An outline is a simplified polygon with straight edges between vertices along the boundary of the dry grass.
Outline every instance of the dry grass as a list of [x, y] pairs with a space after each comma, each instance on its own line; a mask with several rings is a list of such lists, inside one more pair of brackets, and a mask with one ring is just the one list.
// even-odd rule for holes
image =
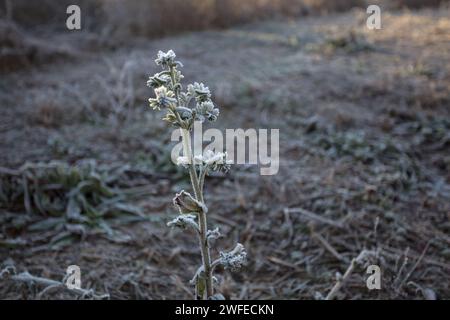
[[[70, 4], [78, 4], [82, 9], [84, 27], [98, 33], [125, 37], [129, 35], [152, 36], [160, 36], [183, 31], [228, 27], [236, 24], [252, 22], [263, 19], [281, 17], [296, 17], [304, 15], [313, 15], [344, 11], [354, 8], [365, 8], [369, 3], [365, 0], [249, 0], [245, 1], [231, 0], [133, 0], [126, 1], [116, 0], [102, 0], [88, 1], [84, 0], [68, 1], [58, 1], [46, 0], [35, 3], [23, 0], [16, 1], [5, 1], [0, 8], [0, 17], [8, 17], [22, 26], [34, 28], [50, 24], [57, 30], [65, 16], [65, 8]], [[436, 0], [431, 1], [419, 0], [401, 0], [392, 2], [380, 1], [370, 2], [370, 4], [378, 3], [384, 7], [395, 8], [416, 8], [426, 6], [436, 6], [446, 1]]]
[[[293, 17], [308, 14], [314, 14], [347, 10], [353, 7], [361, 6], [365, 3], [360, 0], [321, 1], [315, 0], [278, 0], [274, 1], [262, 0], [239, 1], [235, 0], [173, 0], [167, 1], [161, 0], [145, 1], [141, 0], [121, 1], [114, 0], [112, 1], [99, 1], [108, 30], [113, 32], [117, 36], [124, 36], [128, 34], [146, 36], [160, 36], [183, 31], [228, 27], [234, 25], [270, 18], [285, 16]], [[170, 15], [170, 23], [168, 18]]]

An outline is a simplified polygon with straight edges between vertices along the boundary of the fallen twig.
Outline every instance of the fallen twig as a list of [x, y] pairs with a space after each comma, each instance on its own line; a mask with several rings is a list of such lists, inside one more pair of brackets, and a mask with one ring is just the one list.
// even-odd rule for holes
[[0, 272], [0, 279], [4, 278], [29, 284], [38, 284], [46, 287], [38, 294], [38, 297], [42, 297], [46, 293], [51, 290], [54, 289], [64, 290], [78, 296], [82, 299], [87, 299], [100, 300], [109, 299], [109, 294], [98, 295], [92, 289], [74, 288], [70, 288], [62, 282], [42, 277], [34, 276], [27, 272], [23, 272], [17, 275], [14, 266], [9, 266]]
[[299, 213], [308, 218], [326, 224], [333, 226], [337, 228], [344, 228], [344, 225], [340, 222], [329, 219], [304, 209], [300, 208], [285, 208], [284, 210], [291, 213]]
[[328, 241], [319, 234], [314, 231], [312, 231], [311, 236], [312, 234], [312, 237], [318, 240], [327, 251], [328, 251], [335, 257], [339, 260], [344, 262], [348, 262], [348, 259], [344, 257], [340, 254], [337, 251]]
[[352, 259], [351, 263], [342, 277], [338, 279], [335, 285], [328, 294], [325, 299], [326, 300], [330, 300], [334, 299], [336, 295], [348, 279], [349, 277], [352, 273], [356, 265], [356, 264], [360, 263], [368, 256], [376, 254], [373, 251], [363, 250], [356, 258]]
[[419, 257], [416, 261], [416, 262], [407, 274], [399, 285], [396, 289], [397, 293], [399, 293], [401, 289], [407, 281], [408, 281], [412, 274], [418, 266], [423, 259], [431, 243], [431, 241], [429, 241], [426, 245], [424, 249]]

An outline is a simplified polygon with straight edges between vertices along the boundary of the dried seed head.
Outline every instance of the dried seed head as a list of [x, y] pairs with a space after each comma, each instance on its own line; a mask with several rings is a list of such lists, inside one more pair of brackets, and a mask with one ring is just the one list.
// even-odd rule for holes
[[179, 209], [180, 213], [184, 214], [189, 213], [207, 212], [207, 210], [206, 206], [197, 200], [188, 193], [183, 190], [179, 193], [177, 193], [173, 200], [174, 205]]

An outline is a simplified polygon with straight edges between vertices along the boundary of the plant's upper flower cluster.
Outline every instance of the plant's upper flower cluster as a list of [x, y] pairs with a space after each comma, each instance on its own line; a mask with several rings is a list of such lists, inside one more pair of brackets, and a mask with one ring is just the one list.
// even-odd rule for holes
[[[199, 121], [204, 122], [207, 120], [211, 122], [216, 121], [219, 115], [219, 110], [214, 104], [211, 99], [211, 93], [208, 87], [201, 83], [196, 82], [188, 85], [186, 92], [181, 92], [182, 87], [180, 81], [184, 77], [177, 68], [183, 66], [180, 62], [175, 60], [176, 56], [172, 49], [166, 52], [159, 51], [155, 63], [161, 66], [164, 70], [150, 77], [146, 85], [154, 89], [156, 97], [149, 99], [150, 106], [155, 109], [167, 108], [167, 113], [164, 119], [176, 126], [186, 129], [191, 129], [194, 121]], [[195, 106], [191, 108], [189, 105], [191, 101], [195, 101]]]
[[170, 50], [166, 52], [166, 53], [162, 51], [159, 51], [155, 60], [155, 64], [162, 66], [162, 68], [172, 67], [178, 65], [182, 67], [182, 66], [181, 62], [177, 61], [175, 61], [176, 55], [173, 50]]

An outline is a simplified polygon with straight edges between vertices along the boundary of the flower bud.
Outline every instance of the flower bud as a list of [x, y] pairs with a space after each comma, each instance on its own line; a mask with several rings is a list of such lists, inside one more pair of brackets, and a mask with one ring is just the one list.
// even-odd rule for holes
[[192, 119], [192, 110], [188, 108], [184, 107], [177, 107], [176, 110], [179, 114], [182, 120], [188, 120]]
[[209, 88], [202, 83], [198, 83], [196, 82], [193, 84], [188, 85], [188, 92], [189, 92], [191, 96], [195, 98], [197, 102], [204, 102], [209, 100], [211, 96], [211, 94]]
[[155, 63], [160, 66], [164, 68], [176, 66], [182, 66], [182, 65], [179, 61], [175, 61], [176, 55], [173, 50], [166, 51], [168, 52], [159, 51], [155, 60]]

